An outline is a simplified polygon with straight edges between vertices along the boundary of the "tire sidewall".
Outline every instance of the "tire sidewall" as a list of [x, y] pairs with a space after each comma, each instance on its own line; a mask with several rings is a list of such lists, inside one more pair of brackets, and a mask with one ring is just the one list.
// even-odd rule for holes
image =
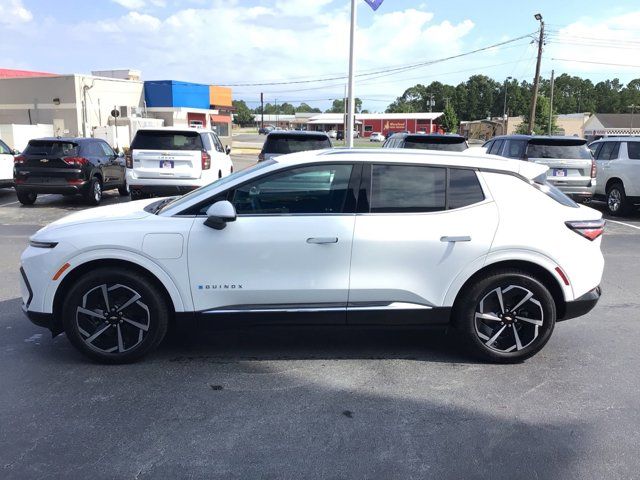
[[[623, 185], [619, 183], [615, 183], [608, 189], [607, 194], [606, 202], [607, 206], [607, 211], [612, 215], [617, 216], [621, 215], [625, 213], [627, 208], [626, 196], [625, 191]], [[609, 207], [609, 196], [613, 190], [617, 190], [620, 195], [620, 205], [618, 209], [614, 211]]]
[[[130, 270], [118, 270], [111, 268], [100, 268], [89, 272], [77, 279], [63, 300], [62, 319], [65, 332], [71, 343], [85, 355], [94, 360], [103, 363], [127, 363], [137, 360], [158, 346], [166, 334], [169, 318], [169, 310], [158, 289], [151, 279]], [[76, 308], [81, 305], [83, 295], [92, 289], [103, 284], [110, 286], [120, 284], [131, 288], [140, 294], [150, 313], [150, 327], [141, 343], [132, 349], [122, 353], [105, 353], [91, 347], [85, 343], [83, 336], [79, 332], [76, 320]]]
[[[475, 354], [486, 360], [505, 363], [514, 363], [522, 361], [534, 355], [542, 349], [548, 341], [554, 329], [556, 320], [556, 308], [554, 299], [546, 287], [538, 280], [525, 272], [513, 271], [505, 271], [495, 273], [476, 282], [465, 295], [463, 300], [455, 307], [455, 317], [456, 327], [463, 335], [467, 343]], [[478, 337], [475, 326], [475, 314], [481, 299], [497, 287], [505, 288], [510, 285], [522, 286], [534, 293], [534, 297], [540, 301], [544, 317], [544, 322], [538, 337], [532, 344], [519, 351], [505, 353], [490, 349], [485, 345], [482, 339]]]

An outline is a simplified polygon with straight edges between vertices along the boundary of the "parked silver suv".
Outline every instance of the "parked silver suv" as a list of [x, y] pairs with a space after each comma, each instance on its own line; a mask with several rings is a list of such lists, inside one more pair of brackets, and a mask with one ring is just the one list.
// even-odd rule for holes
[[609, 213], [613, 215], [624, 215], [629, 213], [634, 206], [640, 204], [640, 137], [607, 137], [594, 142], [589, 145], [595, 158], [598, 169], [597, 175], [596, 198], [606, 200]]
[[594, 196], [596, 187], [596, 164], [585, 139], [575, 137], [513, 135], [495, 137], [483, 145], [489, 154], [539, 163], [548, 166], [547, 180], [567, 195], [575, 199], [584, 201], [589, 200]]

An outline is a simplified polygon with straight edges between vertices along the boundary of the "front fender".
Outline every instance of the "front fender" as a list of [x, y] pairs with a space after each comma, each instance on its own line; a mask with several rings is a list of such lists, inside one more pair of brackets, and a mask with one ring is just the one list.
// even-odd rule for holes
[[152, 258], [124, 249], [111, 248], [109, 249], [98, 249], [86, 251], [65, 260], [71, 265], [56, 281], [49, 283], [43, 301], [43, 311], [47, 313], [53, 313], [53, 304], [56, 293], [63, 280], [73, 271], [80, 266], [89, 262], [96, 261], [100, 261], [117, 260], [129, 262], [145, 269], [153, 275], [160, 281], [167, 291], [173, 303], [176, 312], [193, 311], [193, 306], [192, 301], [188, 296], [181, 294], [175, 279]]

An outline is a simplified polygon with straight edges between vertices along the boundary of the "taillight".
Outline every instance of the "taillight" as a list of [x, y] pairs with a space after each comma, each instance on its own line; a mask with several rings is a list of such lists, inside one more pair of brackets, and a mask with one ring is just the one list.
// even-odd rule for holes
[[591, 178], [596, 178], [597, 174], [597, 168], [595, 160], [592, 159], [591, 172]]
[[211, 158], [207, 151], [203, 150], [202, 153], [201, 157], [202, 165], [202, 170], [207, 170], [210, 168], [211, 164]]
[[26, 162], [26, 157], [22, 155], [18, 156], [17, 155], [14, 159], [14, 164], [22, 164]]
[[133, 162], [132, 155], [131, 153], [127, 153], [126, 155], [125, 153], [125, 164], [126, 168], [133, 168]]
[[69, 165], [76, 166], [81, 166], [85, 165], [89, 162], [86, 158], [82, 157], [65, 157], [64, 156], [63, 161]]
[[592, 241], [594, 240], [603, 234], [605, 225], [605, 220], [599, 219], [600, 220], [580, 221], [568, 221], [564, 223], [572, 230], [585, 238]]
[[265, 157], [264, 158], [264, 153], [261, 151], [258, 156], [258, 160], [260, 161], [264, 161]]

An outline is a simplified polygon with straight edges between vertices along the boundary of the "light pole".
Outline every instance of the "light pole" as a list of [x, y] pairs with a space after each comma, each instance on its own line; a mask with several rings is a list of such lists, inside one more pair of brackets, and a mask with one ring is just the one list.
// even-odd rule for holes
[[507, 120], [507, 91], [508, 81], [512, 79], [512, 78], [513, 77], [509, 76], [505, 78], [504, 87], [504, 95], [503, 116], [503, 130], [502, 134], [506, 136]]

